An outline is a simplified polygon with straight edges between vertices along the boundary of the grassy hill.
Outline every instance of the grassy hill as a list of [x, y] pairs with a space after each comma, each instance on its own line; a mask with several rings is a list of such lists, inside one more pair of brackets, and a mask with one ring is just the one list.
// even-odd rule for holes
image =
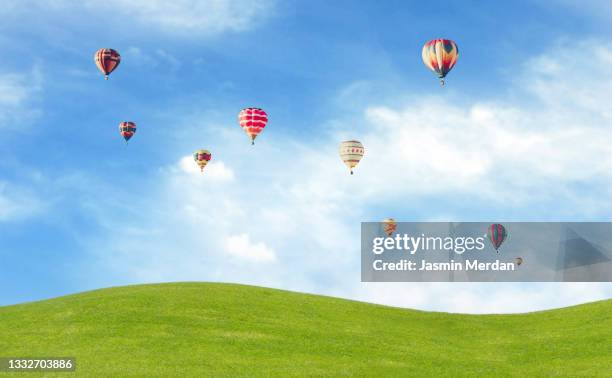
[[[610, 376], [612, 364], [612, 300], [549, 311], [516, 315], [465, 315], [416, 311], [374, 305], [345, 300], [242, 285], [199, 283], [174, 283], [122, 287], [99, 290], [38, 302], [0, 308], [0, 356], [76, 356], [78, 376], [303, 376], [391, 376], [406, 375], [425, 376], [474, 375], [555, 376]], [[69, 373], [48, 373], [48, 376], [75, 376]]]

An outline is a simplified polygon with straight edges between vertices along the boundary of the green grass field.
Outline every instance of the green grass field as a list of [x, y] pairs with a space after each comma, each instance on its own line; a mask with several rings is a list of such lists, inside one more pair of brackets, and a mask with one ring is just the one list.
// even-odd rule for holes
[[77, 373], [47, 373], [47, 376], [250, 376], [483, 376], [612, 376], [612, 300], [549, 311], [516, 315], [465, 315], [407, 310], [326, 297], [232, 284], [190, 283], [173, 283], [122, 287], [98, 290], [44, 301], [0, 308], [0, 357], [73, 356], [77, 358]]

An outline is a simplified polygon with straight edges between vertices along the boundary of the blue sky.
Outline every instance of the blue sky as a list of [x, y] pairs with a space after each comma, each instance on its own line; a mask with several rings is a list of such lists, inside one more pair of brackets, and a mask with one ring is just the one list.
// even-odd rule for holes
[[[447, 220], [467, 221], [610, 220], [612, 167], [607, 141], [611, 135], [612, 117], [607, 99], [612, 93], [610, 28], [610, 6], [604, 2], [529, 1], [497, 3], [474, 1], [423, 2], [269, 1], [220, 0], [163, 2], [159, 1], [88, 0], [78, 4], [60, 0], [52, 3], [9, 1], [3, 9], [0, 43], [4, 52], [0, 72], [0, 146], [4, 157], [0, 162], [0, 304], [17, 303], [107, 286], [135, 283], [186, 280], [240, 282], [427, 309], [475, 312], [533, 310], [611, 297], [611, 284], [360, 284], [359, 279], [359, 223], [391, 216], [402, 221]], [[422, 43], [437, 37], [451, 38], [458, 43], [461, 58], [442, 89], [420, 60]], [[236, 122], [238, 110], [255, 105], [267, 110], [271, 120], [253, 148]], [[337, 154], [337, 144], [345, 137], [362, 140], [367, 152], [354, 177], [349, 177]], [[103, 46], [119, 50], [123, 62], [106, 82], [93, 64], [93, 53]], [[187, 158], [198, 147], [210, 149], [214, 159], [202, 176]], [[119, 121], [136, 121], [139, 130], [127, 148], [116, 131]], [[498, 299], [505, 295], [526, 298], [522, 303]]]

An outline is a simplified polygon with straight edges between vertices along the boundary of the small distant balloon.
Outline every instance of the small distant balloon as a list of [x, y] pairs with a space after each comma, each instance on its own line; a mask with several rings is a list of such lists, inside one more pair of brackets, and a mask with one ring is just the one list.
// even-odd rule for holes
[[444, 85], [446, 76], [455, 65], [459, 57], [458, 48], [454, 41], [447, 39], [435, 39], [428, 42], [423, 46], [422, 53], [422, 58], [425, 65], [437, 75], [440, 80], [441, 85]]
[[253, 146], [254, 144], [254, 140], [265, 127], [268, 121], [268, 116], [266, 112], [262, 109], [258, 108], [246, 108], [241, 110], [238, 116], [239, 123], [241, 127], [249, 136]]
[[392, 218], [387, 218], [382, 221], [382, 226], [383, 230], [387, 236], [391, 236], [396, 230], [397, 229], [397, 225], [396, 221]]
[[516, 257], [514, 260], [515, 264], [518, 266], [520, 266], [524, 261], [522, 257]]
[[193, 157], [195, 162], [200, 168], [200, 169], [202, 173], [204, 168], [208, 163], [212, 157], [211, 153], [207, 150], [201, 149], [194, 152]]
[[341, 142], [339, 149], [339, 153], [342, 160], [349, 169], [351, 176], [353, 173], [353, 168], [359, 163], [362, 158], [364, 154], [364, 148], [361, 142], [354, 140], [350, 140]]
[[491, 224], [487, 230], [487, 235], [491, 243], [497, 252], [499, 248], [507, 237], [507, 233], [505, 227], [500, 224]]
[[120, 122], [119, 127], [120, 135], [125, 139], [126, 145], [131, 138], [132, 138], [136, 131], [136, 125], [134, 122], [126, 121], [127, 122]]
[[96, 64], [99, 69], [105, 76], [105, 80], [108, 80], [109, 74], [117, 68], [120, 63], [121, 59], [120, 54], [116, 50], [108, 48], [104, 48], [98, 50], [95, 54], [94, 59]]

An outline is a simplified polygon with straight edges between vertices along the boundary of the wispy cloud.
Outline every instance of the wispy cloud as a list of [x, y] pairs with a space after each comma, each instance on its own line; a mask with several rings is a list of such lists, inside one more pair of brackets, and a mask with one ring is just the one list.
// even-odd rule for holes
[[249, 29], [255, 25], [271, 11], [272, 1], [267, 0], [261, 1], [237, 0], [209, 0], [205, 1], [191, 0], [178, 0], [170, 2], [161, 0], [90, 0], [85, 3], [94, 8], [105, 8], [118, 12], [127, 17], [132, 17], [142, 24], [157, 26], [168, 31], [191, 32], [213, 34], [228, 31], [240, 31]]
[[182, 63], [174, 56], [162, 49], [156, 49], [149, 51], [144, 51], [143, 49], [132, 46], [123, 51], [122, 52], [122, 56], [132, 62], [136, 66], [144, 66], [156, 68], [160, 66], [165, 66], [171, 71], [176, 71], [181, 67]]
[[151, 30], [182, 34], [213, 35], [225, 32], [238, 32], [250, 29], [261, 23], [261, 20], [267, 18], [273, 10], [274, 1], [270, 0], [251, 1], [247, 0], [177, 0], [173, 1], [153, 0], [86, 0], [79, 2], [65, 0], [43, 1], [36, 0], [14, 1], [9, 0], [3, 4], [3, 8], [0, 13], [13, 15], [34, 12], [39, 15], [63, 12], [64, 19], [66, 11], [79, 13], [87, 19], [96, 20], [104, 20], [107, 26], [119, 27], [140, 25]]
[[555, 7], [559, 5], [566, 7], [572, 11], [586, 15], [590, 17], [607, 21], [612, 18], [612, 4], [606, 0], [584, 0], [580, 2], [569, 0], [556, 0], [552, 1], [546, 0], [533, 0], [548, 7]]
[[23, 220], [39, 214], [45, 209], [45, 203], [38, 198], [36, 194], [24, 187], [12, 185], [6, 182], [0, 181], [0, 222], [8, 222], [21, 221]]
[[40, 110], [33, 105], [36, 95], [42, 88], [42, 74], [38, 68], [34, 67], [31, 71], [23, 73], [0, 73], [0, 127], [12, 129], [19, 129], [23, 128], [24, 123], [30, 122], [40, 115]]

